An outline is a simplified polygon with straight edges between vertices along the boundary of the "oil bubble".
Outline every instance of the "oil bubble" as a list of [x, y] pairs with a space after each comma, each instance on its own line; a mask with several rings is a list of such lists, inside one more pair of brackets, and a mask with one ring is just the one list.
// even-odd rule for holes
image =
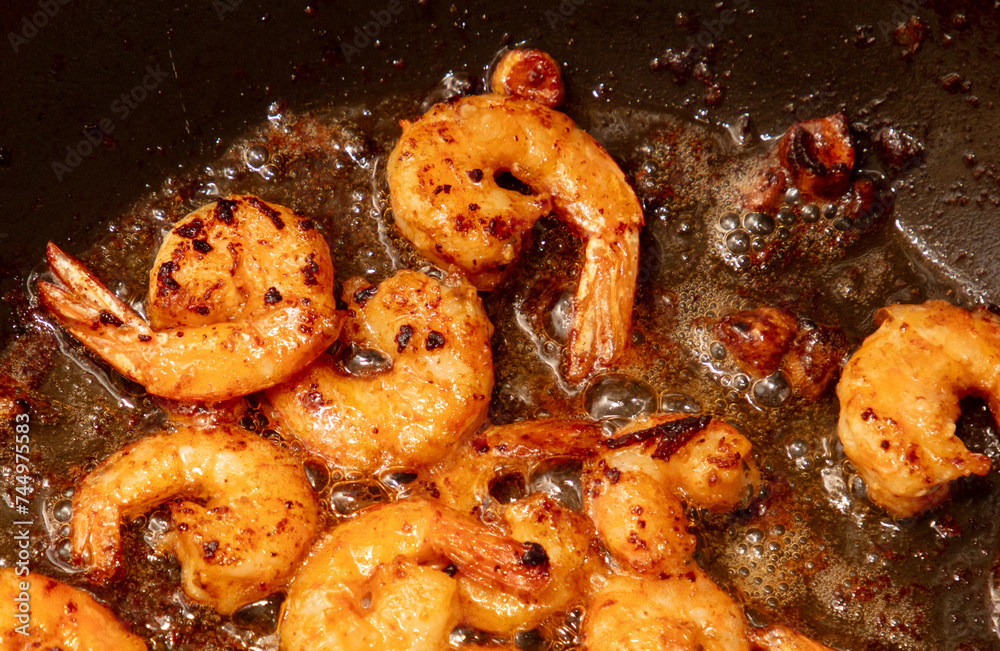
[[257, 170], [266, 164], [270, 157], [270, 153], [266, 146], [259, 144], [248, 148], [245, 153], [245, 160], [248, 166], [253, 170]]
[[699, 402], [694, 398], [688, 395], [681, 393], [666, 393], [661, 395], [660, 400], [660, 411], [668, 413], [699, 413], [702, 411]]
[[330, 504], [336, 514], [343, 516], [350, 516], [369, 506], [379, 503], [389, 501], [389, 496], [379, 483], [359, 482], [345, 482], [333, 487], [330, 496]]
[[791, 389], [787, 381], [780, 370], [767, 377], [759, 380], [754, 383], [752, 391], [754, 400], [759, 404], [766, 407], [779, 407], [786, 403], [791, 397]]
[[575, 459], [564, 459], [554, 458], [542, 462], [532, 469], [528, 479], [528, 493], [542, 492], [559, 501], [568, 508], [575, 511], [582, 511], [583, 507], [582, 494], [582, 487], [580, 476], [582, 469], [582, 461]]
[[653, 388], [646, 383], [625, 375], [609, 374], [596, 378], [588, 387], [585, 399], [585, 407], [591, 418], [597, 420], [612, 418], [622, 418], [629, 419], [656, 411], [657, 396]]

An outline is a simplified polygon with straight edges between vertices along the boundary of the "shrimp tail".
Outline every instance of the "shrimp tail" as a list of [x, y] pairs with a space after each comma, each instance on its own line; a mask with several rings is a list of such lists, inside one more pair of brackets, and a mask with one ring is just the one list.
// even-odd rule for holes
[[127, 304], [122, 301], [86, 268], [82, 263], [65, 253], [53, 243], [49, 242], [46, 248], [46, 256], [50, 270], [69, 293], [77, 297], [86, 297], [95, 310], [107, 312], [132, 327], [149, 327]]
[[590, 238], [586, 244], [585, 259], [574, 301], [575, 310], [568, 343], [566, 379], [572, 382], [580, 382], [596, 370], [609, 367], [627, 346], [630, 333], [636, 281], [638, 274], [639, 234], [637, 229], [630, 229], [619, 242], [612, 243], [600, 238]]
[[129, 347], [122, 345], [129, 339], [150, 340], [153, 335], [151, 328], [132, 310], [92, 274], [77, 260], [66, 254], [50, 242], [47, 248], [47, 256], [51, 270], [61, 285], [40, 281], [38, 285], [40, 301], [66, 330], [112, 365], [118, 372], [134, 381], [142, 382], [141, 373], [129, 355], [125, 354]]
[[[460, 521], [450, 519], [443, 514], [439, 514], [439, 523], [435, 528], [433, 546], [452, 561], [460, 571], [476, 581], [499, 584], [526, 595], [535, 593], [545, 585], [549, 578], [549, 558], [543, 547], [536, 543], [519, 543], [510, 538], [478, 530], [473, 538], [465, 525]], [[484, 557], [490, 561], [483, 563]]]

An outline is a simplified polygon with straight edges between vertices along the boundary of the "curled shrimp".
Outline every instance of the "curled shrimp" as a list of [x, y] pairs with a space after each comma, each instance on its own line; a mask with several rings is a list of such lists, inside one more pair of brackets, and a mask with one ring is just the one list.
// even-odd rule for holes
[[[586, 243], [568, 342], [566, 378], [577, 383], [597, 368], [608, 367], [625, 348], [629, 337], [639, 257], [639, 233], [644, 221], [639, 202], [621, 170], [603, 148], [565, 115], [525, 99], [486, 94], [439, 104], [413, 123], [402, 121], [403, 133], [388, 160], [388, 177], [394, 217], [398, 229], [425, 255], [444, 268], [465, 273], [479, 289], [494, 289], [518, 257], [534, 221], [552, 211]], [[495, 178], [508, 171], [533, 189], [530, 194], [502, 188]]]
[[147, 647], [140, 638], [133, 634], [106, 608], [87, 593], [50, 578], [33, 573], [23, 577], [17, 576], [14, 568], [0, 569], [0, 602], [4, 603], [0, 611], [0, 648], [9, 651], [26, 651], [36, 649], [58, 649], [64, 651], [92, 651], [102, 649], [112, 649], [124, 651], [145, 651]]
[[844, 450], [867, 485], [869, 499], [898, 517], [909, 517], [936, 506], [948, 497], [950, 481], [969, 474], [985, 475], [991, 466], [988, 457], [969, 451], [955, 434], [960, 398], [971, 393], [987, 398], [994, 414], [1000, 413], [1000, 320], [984, 308], [970, 312], [942, 301], [929, 301], [921, 305], [894, 305], [877, 311], [878, 330], [867, 338], [844, 367], [837, 391], [841, 406], [838, 431]]
[[182, 219], [166, 237], [151, 271], [147, 323], [76, 260], [50, 242], [47, 249], [48, 264], [59, 284], [39, 282], [40, 300], [66, 330], [125, 376], [146, 387], [149, 393], [177, 400], [214, 401], [246, 395], [284, 381], [316, 357], [335, 340], [343, 319], [332, 296], [333, 269], [328, 246], [310, 220], [251, 196], [233, 196], [202, 207]]
[[695, 566], [656, 576], [617, 576], [610, 579], [591, 602], [583, 621], [584, 649], [591, 651], [750, 651], [743, 610], [703, 572]]
[[525, 596], [544, 587], [548, 579], [548, 558], [542, 546], [517, 542], [454, 510], [425, 499], [413, 499], [367, 508], [357, 518], [335, 528], [317, 544], [290, 584], [280, 630], [281, 650], [391, 649], [395, 650], [440, 649], [447, 647], [449, 635], [461, 617], [456, 576], [493, 585], [504, 586]]
[[635, 420], [618, 430], [615, 437], [602, 443], [609, 451], [600, 459], [604, 464], [640, 472], [665, 487], [690, 506], [715, 511], [729, 511], [745, 503], [756, 494], [760, 484], [760, 473], [751, 457], [752, 446], [749, 440], [728, 423], [705, 416], [689, 416], [681, 414], [657, 414], [644, 419]]
[[255, 435], [228, 426], [206, 430], [184, 426], [172, 432], [164, 432], [128, 445], [105, 460], [83, 480], [74, 495], [71, 538], [74, 561], [84, 564], [90, 579], [101, 582], [114, 577], [120, 568], [120, 523], [164, 504], [171, 513], [173, 526], [161, 542], [162, 550], [175, 553], [180, 563], [184, 590], [192, 600], [210, 605], [223, 614], [229, 614], [241, 606], [261, 598], [282, 587], [318, 531], [319, 505], [301, 464], [286, 451]]
[[343, 297], [351, 313], [340, 336], [341, 350], [371, 350], [389, 362], [370, 374], [352, 374], [330, 356], [323, 356], [292, 381], [267, 391], [267, 396], [283, 423], [303, 442], [338, 466], [371, 471], [390, 464], [418, 467], [444, 457], [462, 436], [478, 427], [486, 416], [493, 385], [493, 365], [490, 344], [493, 330], [474, 288], [456, 275], [437, 280], [421, 273], [403, 270], [374, 287], [358, 277], [345, 282]]

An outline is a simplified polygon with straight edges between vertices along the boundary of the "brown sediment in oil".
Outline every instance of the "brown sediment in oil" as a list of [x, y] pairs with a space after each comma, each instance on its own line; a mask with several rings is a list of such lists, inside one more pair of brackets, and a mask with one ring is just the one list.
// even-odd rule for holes
[[[955, 287], [906, 254], [892, 228], [863, 236], [854, 247], [737, 273], [718, 255], [716, 222], [730, 195], [716, 190], [767, 150], [767, 142], [741, 148], [727, 141], [725, 132], [653, 111], [615, 111], [580, 119], [623, 165], [646, 214], [632, 347], [613, 371], [652, 396], [659, 409], [702, 411], [736, 424], [754, 442], [756, 459], [770, 481], [764, 495], [743, 513], [724, 515], [692, 513], [700, 541], [699, 560], [712, 576], [745, 604], [754, 622], [786, 622], [832, 645], [852, 649], [995, 649], [989, 597], [1000, 526], [1000, 491], [995, 476], [959, 482], [949, 505], [923, 517], [898, 523], [868, 504], [836, 438], [837, 404], [832, 394], [812, 406], [793, 399], [781, 408], [761, 407], [751, 398], [751, 379], [711, 353], [712, 335], [699, 321], [732, 310], [779, 304], [817, 322], [838, 325], [855, 344], [873, 329], [873, 310], [887, 303], [953, 296]], [[333, 108], [293, 114], [276, 107], [266, 121], [207, 166], [180, 172], [122, 216], [107, 216], [107, 232], [76, 254], [121, 297], [141, 311], [148, 271], [161, 235], [190, 210], [228, 193], [254, 193], [308, 215], [330, 243], [339, 282], [357, 274], [376, 282], [398, 267], [422, 268], [427, 264], [393, 228], [384, 178], [384, 158], [399, 133], [395, 121], [422, 112], [418, 98], [399, 97], [370, 108]], [[66, 523], [54, 515], [77, 479], [118, 447], [164, 425], [165, 416], [150, 398], [108, 369], [26, 303], [17, 317], [26, 325], [0, 362], [0, 370], [28, 399], [32, 421], [33, 496], [32, 569], [89, 588], [155, 648], [267, 648], [274, 638], [188, 603], [180, 590], [177, 562], [157, 556], [147, 542], [163, 521], [150, 516], [126, 526], [126, 579], [106, 587], [87, 586], [65, 561]], [[579, 264], [580, 242], [553, 217], [538, 222], [525, 256], [503, 286], [483, 298], [495, 327], [496, 384], [490, 418], [499, 423], [541, 416], [587, 417], [597, 379], [582, 387], [566, 386], [558, 372], [565, 343], [565, 317]], [[366, 504], [409, 494], [415, 489], [407, 469], [392, 469], [371, 478], [328, 467], [319, 485], [327, 526], [333, 526]], [[981, 404], [969, 403], [960, 431], [996, 457], [995, 429]], [[561, 613], [541, 630], [555, 648], [571, 648], [578, 640], [572, 623], [580, 613]], [[245, 426], [297, 451], [298, 443], [258, 408], [249, 414]], [[34, 376], [15, 366], [25, 355], [46, 362]], [[9, 503], [17, 488], [11, 472], [4, 471], [0, 485]], [[0, 539], [0, 557], [10, 564], [16, 550], [9, 538]], [[0, 450], [3, 468], [13, 467], [12, 450]], [[14, 424], [5, 421], [0, 427], [6, 439]]]

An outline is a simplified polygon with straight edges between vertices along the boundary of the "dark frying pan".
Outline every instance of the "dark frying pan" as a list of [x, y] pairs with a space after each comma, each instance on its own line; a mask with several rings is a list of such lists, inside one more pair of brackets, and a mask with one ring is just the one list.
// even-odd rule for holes
[[[561, 0], [516, 6], [482, 2], [272, 2], [232, 0], [193, 3], [44, 0], [7, 0], [0, 18], [0, 76], [5, 86], [0, 107], [0, 196], [5, 215], [0, 225], [0, 290], [8, 300], [0, 315], [0, 346], [18, 333], [18, 292], [50, 239], [79, 251], [130, 204], [179, 168], [210, 160], [262, 119], [272, 101], [299, 108], [321, 99], [361, 105], [402, 90], [425, 91], [451, 71], [476, 82], [499, 48], [522, 42], [544, 49], [565, 65], [569, 114], [585, 124], [589, 111], [605, 107], [670, 107], [693, 119], [729, 125], [749, 124], [748, 132], [776, 136], [796, 119], [823, 116], [844, 105], [852, 116], [892, 121], [924, 144], [926, 161], [901, 172], [892, 227], [901, 230], [914, 257], [922, 257], [971, 297], [1000, 303], [1000, 261], [996, 231], [1000, 224], [1000, 10], [995, 2], [804, 2], [795, 4], [753, 1], [664, 3]], [[986, 595], [979, 601], [941, 589], [942, 610], [927, 629], [962, 627], [952, 648], [999, 649]], [[694, 78], [680, 79], [652, 61], [669, 49], [678, 53], [692, 48], [706, 62], [722, 101], [708, 99], [708, 87]], [[927, 30], [920, 45], [896, 27], [915, 14]], [[993, 557], [997, 541], [977, 542]], [[991, 564], [972, 563], [977, 573]]]

